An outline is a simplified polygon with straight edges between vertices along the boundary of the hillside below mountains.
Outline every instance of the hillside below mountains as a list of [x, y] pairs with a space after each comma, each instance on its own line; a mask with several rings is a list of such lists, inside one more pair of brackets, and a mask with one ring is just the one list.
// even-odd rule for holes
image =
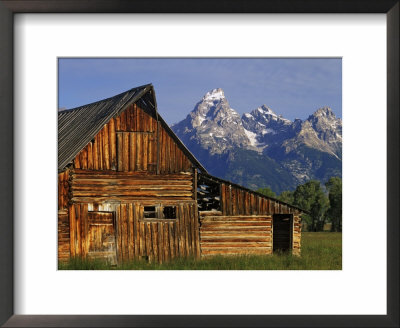
[[265, 104], [240, 116], [237, 111], [230, 107], [222, 89], [214, 89], [206, 93], [184, 120], [171, 126], [173, 130], [195, 156], [205, 167], [209, 173], [253, 189], [269, 187], [277, 193], [287, 190], [293, 190], [298, 185], [312, 179], [317, 179], [323, 182], [327, 181], [331, 176], [342, 176], [342, 122], [329, 107], [323, 107], [317, 110], [305, 120], [295, 119], [293, 122], [277, 114]]

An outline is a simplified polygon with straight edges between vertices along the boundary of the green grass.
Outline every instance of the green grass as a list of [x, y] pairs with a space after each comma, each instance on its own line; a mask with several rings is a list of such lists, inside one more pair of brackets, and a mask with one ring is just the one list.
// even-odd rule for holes
[[183, 258], [175, 259], [167, 263], [160, 264], [143, 261], [126, 262], [119, 265], [118, 267], [112, 266], [101, 260], [88, 260], [77, 258], [71, 259], [69, 262], [59, 263], [59, 270], [342, 270], [342, 234], [331, 232], [304, 232], [302, 235], [302, 253], [301, 257], [293, 256], [289, 254], [278, 254], [262, 256], [258, 255], [240, 256], [232, 256], [228, 257], [218, 256], [205, 258], [200, 260], [192, 258]]

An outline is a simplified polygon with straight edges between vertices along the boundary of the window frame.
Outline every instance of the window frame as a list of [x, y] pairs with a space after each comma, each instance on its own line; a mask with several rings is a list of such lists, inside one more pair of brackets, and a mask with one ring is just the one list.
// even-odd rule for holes
[[[149, 205], [151, 204], [142, 205], [143, 207], [143, 214], [142, 221], [151, 222], [159, 221], [168, 222], [173, 222], [178, 220], [177, 209], [178, 205], [168, 205], [170, 204], [165, 205], [161, 203], [156, 203]], [[144, 208], [146, 207], [155, 207], [156, 217], [154, 218], [146, 218], [145, 216], [145, 212]], [[167, 207], [171, 207], [175, 208], [175, 218], [165, 218], [164, 213], [164, 209]]]

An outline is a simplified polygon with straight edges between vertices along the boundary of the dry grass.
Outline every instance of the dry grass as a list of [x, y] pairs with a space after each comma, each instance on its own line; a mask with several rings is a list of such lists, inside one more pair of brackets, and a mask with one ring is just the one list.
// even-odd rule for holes
[[342, 270], [342, 234], [329, 232], [306, 232], [302, 234], [302, 253], [301, 257], [293, 256], [290, 254], [278, 254], [262, 256], [234, 256], [226, 257], [220, 256], [210, 257], [199, 260], [192, 258], [185, 258], [175, 259], [167, 263], [160, 264], [143, 261], [125, 262], [116, 267], [111, 266], [103, 261], [95, 260], [90, 261], [76, 258], [66, 263], [59, 263], [59, 269], [64, 270]]

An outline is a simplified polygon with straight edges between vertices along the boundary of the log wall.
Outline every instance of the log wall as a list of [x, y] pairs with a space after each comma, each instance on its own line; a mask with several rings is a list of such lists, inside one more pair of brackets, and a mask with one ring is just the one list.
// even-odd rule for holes
[[69, 175], [69, 171], [68, 169], [58, 174], [58, 209], [60, 210], [67, 209], [68, 205], [69, 197], [69, 181], [70, 177]]
[[61, 261], [68, 260], [70, 257], [70, 234], [69, 225], [68, 214], [66, 210], [63, 210], [58, 212], [58, 259]]
[[163, 174], [192, 171], [192, 165], [190, 161], [160, 123], [153, 117], [141, 109], [136, 104], [132, 104], [116, 118], [112, 118], [99, 132], [89, 144], [79, 153], [78, 153], [73, 161], [74, 168], [87, 170], [142, 171], [156, 172], [158, 167], [159, 173]]
[[184, 201], [177, 205], [177, 219], [145, 219], [143, 213], [145, 203], [136, 202], [119, 204], [100, 204], [96, 203], [74, 204], [69, 207], [70, 235], [70, 250], [72, 256], [80, 256], [85, 257], [88, 253], [90, 246], [90, 240], [88, 234], [88, 214], [91, 211], [107, 211], [116, 213], [115, 233], [116, 235], [116, 249], [118, 262], [144, 258], [150, 261], [154, 261], [163, 262], [176, 257], [185, 257], [189, 256], [200, 257], [199, 232], [197, 209], [197, 204], [193, 201]]
[[228, 216], [245, 215], [271, 215], [277, 213], [286, 214], [297, 213], [297, 210], [281, 203], [258, 195], [237, 187], [225, 183], [221, 183], [221, 207], [222, 215]]
[[118, 201], [125, 201], [141, 199], [154, 199], [154, 201], [171, 200], [190, 200], [194, 199], [193, 184], [193, 173], [188, 173], [166, 174], [162, 175], [141, 173], [137, 172], [95, 171], [77, 170], [71, 173], [72, 180], [70, 189], [71, 199], [72, 202], [100, 202], [113, 200]]
[[220, 255], [238, 255], [251, 254], [266, 255], [272, 253], [272, 216], [201, 216], [200, 238], [201, 252], [201, 256]]

